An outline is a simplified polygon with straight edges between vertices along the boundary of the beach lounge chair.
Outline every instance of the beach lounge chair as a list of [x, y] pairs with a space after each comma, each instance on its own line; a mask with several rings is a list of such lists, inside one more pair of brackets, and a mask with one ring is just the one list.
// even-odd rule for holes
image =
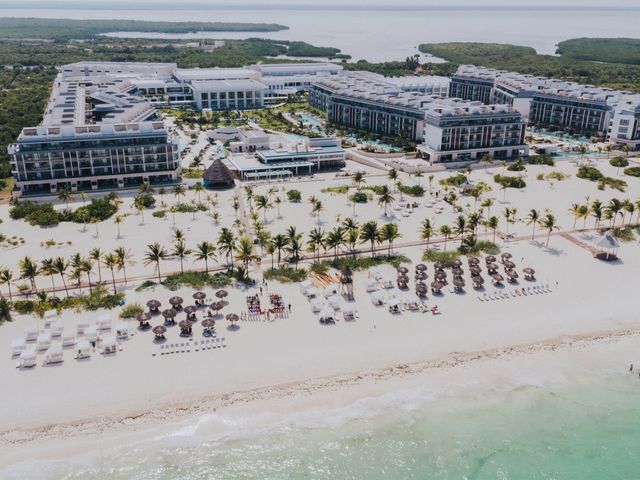
[[38, 351], [46, 350], [50, 347], [51, 343], [51, 334], [48, 332], [43, 332], [38, 335], [37, 340], [37, 347], [36, 347]]
[[110, 330], [111, 328], [112, 323], [110, 314], [102, 314], [98, 319], [96, 323], [96, 327], [97, 326], [99, 330]]
[[63, 350], [61, 344], [52, 344], [47, 350], [44, 355], [44, 364], [46, 365], [50, 364], [59, 363], [63, 361]]
[[129, 335], [129, 327], [127, 323], [125, 322], [121, 322], [116, 325], [116, 337], [119, 339], [128, 339]]
[[92, 342], [97, 342], [98, 338], [98, 331], [97, 327], [89, 327], [84, 330], [84, 336], [87, 341]]
[[301, 282], [300, 281], [299, 286], [301, 293], [306, 294], [306, 291], [313, 287], [313, 282], [312, 284], [311, 280], [305, 280]]
[[73, 332], [69, 331], [64, 331], [61, 335], [61, 343], [63, 348], [65, 347], [69, 347], [75, 345], [76, 341], [76, 338]]
[[61, 320], [56, 318], [49, 325], [49, 332], [51, 333], [52, 337], [60, 337], [63, 331], [63, 324]]
[[221, 340], [221, 347], [226, 347], [226, 341], [225, 337], [222, 337]]
[[402, 305], [402, 303], [399, 298], [395, 297], [393, 297], [388, 300], [387, 305], [388, 308], [391, 313], [400, 313]]
[[36, 341], [38, 336], [38, 328], [36, 324], [32, 324], [25, 327], [24, 331], [25, 335], [25, 341], [27, 342]]
[[26, 348], [26, 343], [24, 339], [20, 338], [21, 339], [16, 339], [12, 340], [10, 346], [11, 348], [12, 356], [17, 356], [21, 354]]
[[321, 311], [322, 308], [324, 303], [322, 299], [316, 298], [314, 298], [310, 301], [312, 312], [317, 312]]
[[393, 288], [394, 286], [395, 280], [395, 276], [393, 275], [386, 275], [382, 280], [381, 284], [383, 288], [388, 289]]
[[103, 338], [101, 344], [102, 354], [115, 354], [117, 350], [117, 341], [115, 336], [110, 335]]
[[37, 354], [35, 348], [30, 348], [25, 350], [21, 353], [17, 363], [17, 368], [31, 368], [36, 366], [37, 360]]
[[325, 289], [324, 294], [325, 298], [329, 298], [338, 294], [338, 286], [335, 284], [329, 284]]
[[44, 314], [43, 319], [45, 328], [49, 328], [50, 324], [54, 321], [58, 319], [57, 316], [57, 311], [54, 309], [50, 310], [47, 310]]
[[82, 335], [89, 326], [89, 322], [88, 318], [82, 318], [77, 320], [76, 325], [77, 323], [77, 334]]
[[347, 306], [342, 307], [342, 312], [344, 320], [347, 321], [354, 320], [355, 318], [355, 309], [354, 307], [350, 305], [345, 305]]
[[340, 300], [338, 296], [337, 295], [333, 295], [327, 299], [327, 304], [328, 302], [329, 306], [335, 310], [339, 310], [340, 308]]
[[75, 355], [75, 359], [80, 360], [80, 359], [89, 358], [90, 356], [91, 347], [88, 341], [84, 340], [80, 340], [77, 344], [75, 348], [76, 353]]
[[376, 291], [371, 294], [371, 300], [374, 305], [378, 306], [383, 305], [385, 300], [385, 296], [383, 292], [379, 291]]
[[379, 287], [378, 282], [375, 278], [370, 278], [366, 279], [365, 284], [366, 290], [368, 293], [377, 291]]

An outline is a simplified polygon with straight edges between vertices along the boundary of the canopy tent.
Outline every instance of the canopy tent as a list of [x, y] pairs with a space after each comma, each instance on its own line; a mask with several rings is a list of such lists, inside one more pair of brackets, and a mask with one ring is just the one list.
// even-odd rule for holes
[[612, 231], [609, 230], [594, 240], [593, 244], [596, 250], [594, 257], [605, 260], [613, 260], [617, 259], [617, 252], [620, 246], [620, 242], [615, 237]]
[[311, 280], [305, 280], [301, 282], [300, 281], [299, 286], [301, 293], [304, 293], [309, 289], [313, 287], [313, 282], [312, 284]]

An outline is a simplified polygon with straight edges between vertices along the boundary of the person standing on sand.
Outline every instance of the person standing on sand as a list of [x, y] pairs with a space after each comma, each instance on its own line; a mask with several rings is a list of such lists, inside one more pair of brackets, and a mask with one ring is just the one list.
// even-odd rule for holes
[[629, 369], [629, 373], [632, 373], [633, 371], [633, 363], [631, 363]]

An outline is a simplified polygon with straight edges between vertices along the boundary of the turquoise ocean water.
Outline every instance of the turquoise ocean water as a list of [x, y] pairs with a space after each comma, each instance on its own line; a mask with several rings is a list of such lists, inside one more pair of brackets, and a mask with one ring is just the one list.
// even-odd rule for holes
[[[332, 411], [299, 413], [290, 418], [275, 418], [272, 426], [251, 427], [253, 421], [223, 419], [211, 416], [202, 419], [195, 425], [182, 425], [176, 434], [80, 458], [54, 462], [26, 462], [0, 474], [0, 478], [103, 479], [346, 479], [581, 479], [640, 479], [640, 381], [635, 375], [599, 378], [576, 384], [536, 387], [521, 387], [501, 395], [455, 398], [444, 396], [430, 397], [422, 392], [396, 392], [380, 398], [362, 400], [348, 407]], [[208, 427], [226, 421], [229, 427], [227, 434], [208, 437]]]

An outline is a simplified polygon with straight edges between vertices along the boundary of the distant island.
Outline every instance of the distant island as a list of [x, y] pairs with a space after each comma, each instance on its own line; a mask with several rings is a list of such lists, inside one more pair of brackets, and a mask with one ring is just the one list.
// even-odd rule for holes
[[198, 32], [273, 32], [285, 30], [290, 27], [277, 24], [255, 23], [199, 22], [178, 22], [123, 20], [99, 20], [95, 19], [87, 20], [28, 18], [19, 18], [1, 17], [0, 22], [0, 37], [4, 39], [43, 39], [56, 41], [79, 40], [93, 39], [100, 35], [111, 32], [153, 32], [175, 34]]

